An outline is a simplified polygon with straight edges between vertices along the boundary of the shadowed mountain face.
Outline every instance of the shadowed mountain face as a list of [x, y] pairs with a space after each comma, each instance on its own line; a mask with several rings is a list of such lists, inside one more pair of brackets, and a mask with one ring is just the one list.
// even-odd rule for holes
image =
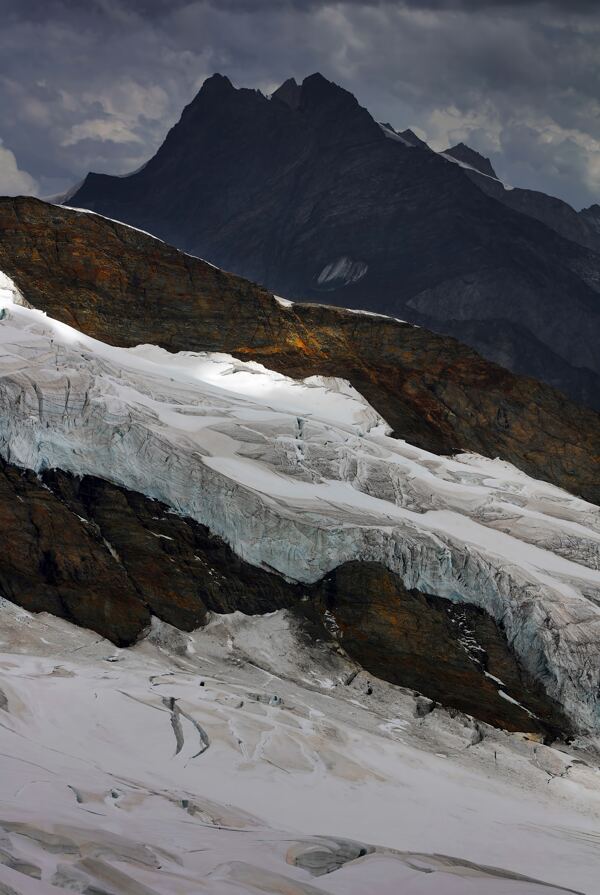
[[[488, 159], [479, 156], [481, 164], [472, 159], [469, 163], [474, 170], [464, 170], [468, 177], [486, 194], [498, 200], [511, 209], [543, 223], [566, 239], [591, 249], [596, 253], [600, 252], [600, 206], [594, 205], [577, 213], [567, 202], [538, 191], [506, 186], [501, 181], [490, 176], [485, 163], [491, 166]], [[462, 160], [467, 161], [469, 155], [465, 152]], [[479, 155], [466, 147], [471, 155]], [[454, 150], [448, 150], [446, 154], [454, 154]]]
[[[125, 177], [91, 174], [68, 202], [129, 223], [291, 298], [371, 310], [397, 316], [455, 336], [517, 372], [537, 376], [578, 401], [600, 408], [600, 261], [598, 221], [593, 208], [579, 215], [564, 203], [531, 191], [507, 190], [500, 183], [434, 153], [411, 134], [380, 126], [351, 94], [315, 74], [299, 85], [289, 80], [269, 99], [255, 90], [235, 89], [227, 78], [217, 75], [207, 80], [155, 156], [138, 173]], [[488, 173], [487, 162], [467, 147], [453, 147], [451, 155]]]
[[173, 351], [224, 351], [297, 378], [318, 374], [348, 379], [387, 420], [397, 436], [435, 453], [471, 451], [508, 460], [534, 477], [550, 481], [593, 502], [600, 502], [600, 419], [597, 413], [567, 401], [562, 394], [536, 381], [517, 376], [489, 362], [454, 339], [378, 316], [358, 314], [324, 305], [280, 303], [264, 289], [185, 254], [145, 234], [94, 215], [79, 213], [31, 199], [0, 199], [0, 270], [12, 278], [30, 304], [94, 337], [116, 345], [156, 344]]

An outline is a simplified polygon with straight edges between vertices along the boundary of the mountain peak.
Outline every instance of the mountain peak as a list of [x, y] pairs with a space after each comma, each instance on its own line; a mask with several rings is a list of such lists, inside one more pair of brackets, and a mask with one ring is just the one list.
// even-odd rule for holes
[[322, 73], [318, 71], [306, 76], [303, 81], [303, 85], [314, 83], [315, 84], [321, 84], [327, 87], [331, 87], [341, 91], [343, 88], [331, 81], [326, 78]]
[[214, 94], [218, 92], [222, 93], [226, 92], [228, 93], [235, 90], [235, 88], [228, 77], [219, 73], [214, 73], [214, 74], [205, 79], [200, 89], [199, 94], [204, 94], [209, 93]]
[[[257, 90], [234, 88], [222, 74], [210, 79], [142, 171], [132, 177], [91, 176], [68, 202], [127, 222], [294, 299], [341, 304], [411, 320], [461, 338], [500, 363], [550, 382], [582, 403], [600, 407], [600, 368], [597, 348], [600, 326], [597, 310], [600, 239], [600, 218], [595, 209], [582, 214], [539, 192], [505, 189], [487, 159], [463, 144], [450, 148], [446, 157], [426, 148], [407, 151], [412, 135], [382, 127], [352, 95], [316, 71], [301, 83], [289, 78], [270, 100]], [[583, 247], [593, 250], [581, 262]]]
[[359, 104], [353, 94], [326, 78], [320, 72], [316, 72], [304, 78], [301, 89], [303, 105], [314, 105], [324, 103], [343, 103], [349, 107], [353, 107], [360, 108]]
[[237, 92], [236, 89], [228, 77], [219, 73], [215, 73], [205, 79], [200, 88], [188, 105], [183, 109], [182, 118], [188, 117], [190, 113], [195, 113], [199, 108], [203, 108], [206, 103], [212, 104], [214, 100], [217, 102]]
[[303, 80], [300, 91], [299, 111], [309, 114], [325, 143], [341, 145], [360, 142], [366, 143], [380, 140], [384, 138], [380, 127], [366, 109], [361, 106], [353, 94], [323, 76], [319, 71], [308, 76]]
[[291, 109], [296, 109], [300, 106], [301, 90], [294, 77], [290, 77], [273, 93], [271, 98], [281, 101]]
[[429, 148], [427, 143], [417, 136], [415, 132], [409, 128], [408, 128], [401, 132], [397, 132], [399, 136], [400, 136], [409, 143], [414, 146], [418, 146], [422, 147]]
[[592, 203], [589, 207], [582, 209], [583, 213], [592, 215], [600, 218], [600, 204], [596, 203]]
[[443, 155], [450, 156], [458, 161], [470, 166], [480, 173], [498, 180], [498, 177], [489, 159], [462, 142], [460, 142], [454, 146], [445, 150]]

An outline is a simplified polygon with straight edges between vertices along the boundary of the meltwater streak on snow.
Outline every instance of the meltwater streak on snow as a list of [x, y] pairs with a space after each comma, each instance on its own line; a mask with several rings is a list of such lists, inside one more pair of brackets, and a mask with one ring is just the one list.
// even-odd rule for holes
[[353, 664], [323, 644], [299, 642], [293, 620], [284, 610], [252, 619], [239, 613], [214, 617], [203, 630], [186, 635], [156, 621], [148, 638], [125, 651], [63, 620], [26, 612], [0, 599], [0, 855], [0, 891], [22, 895], [48, 895], [62, 891], [132, 895], [350, 895], [416, 893], [423, 895], [559, 895], [559, 891], [597, 893], [600, 779], [583, 752], [562, 752], [439, 710], [418, 718], [413, 693], [378, 681], [365, 696], [367, 678], [361, 671], [347, 684]]
[[522, 660], [581, 726], [600, 728], [600, 510], [556, 487], [534, 480], [505, 463], [467, 455], [450, 460], [388, 437], [385, 422], [347, 382], [317, 377], [301, 382], [222, 354], [169, 353], [149, 345], [125, 350], [100, 343], [34, 310], [11, 304], [12, 292], [6, 285], [0, 338], [0, 450], [7, 459], [34, 470], [55, 466], [77, 474], [95, 474], [159, 499], [208, 526], [246, 560], [273, 568], [292, 580], [314, 581], [348, 559], [379, 561], [401, 576], [406, 586], [484, 607], [503, 627]]

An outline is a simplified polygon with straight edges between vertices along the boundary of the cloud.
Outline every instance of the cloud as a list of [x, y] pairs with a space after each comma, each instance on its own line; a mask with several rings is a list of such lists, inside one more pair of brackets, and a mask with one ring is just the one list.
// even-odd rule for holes
[[133, 132], [124, 122], [117, 119], [110, 120], [104, 119], [91, 119], [75, 125], [68, 132], [61, 145], [65, 147], [72, 146], [86, 139], [97, 140], [103, 142], [107, 141], [115, 143], [138, 143], [143, 142], [141, 137]]
[[19, 169], [17, 163], [14, 153], [2, 145], [2, 141], [0, 139], [0, 195], [9, 196], [35, 194], [38, 188], [38, 184], [34, 178], [26, 172]]
[[317, 69], [353, 92], [377, 119], [415, 129], [440, 149], [461, 139], [490, 156], [500, 174], [514, 185], [534, 186], [583, 206], [596, 200], [599, 192], [600, 90], [600, 8], [592, 0], [449, 0], [171, 0], [26, 0], [4, 0], [0, 48], [3, 64], [0, 80], [0, 116], [4, 136], [23, 168], [37, 180], [43, 193], [60, 192], [91, 170], [124, 173], [138, 166], [154, 153], [206, 76], [217, 70], [229, 75], [235, 84], [271, 90], [290, 75], [300, 79]]

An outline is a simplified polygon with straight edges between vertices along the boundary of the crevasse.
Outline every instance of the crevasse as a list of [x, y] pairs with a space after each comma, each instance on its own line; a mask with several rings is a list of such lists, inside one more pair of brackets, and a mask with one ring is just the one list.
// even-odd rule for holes
[[600, 728], [600, 510], [553, 486], [532, 479], [503, 462], [470, 455], [442, 458], [390, 437], [385, 422], [346, 381], [320, 377], [298, 382], [259, 366], [219, 354], [170, 353], [150, 345], [124, 350], [97, 342], [27, 306], [9, 278], [0, 279], [0, 452], [5, 459], [34, 470], [50, 467], [103, 477], [161, 500], [222, 536], [244, 560], [270, 567], [290, 579], [311, 582], [350, 559], [378, 561], [401, 576], [406, 586], [484, 607], [503, 626], [518, 655], [582, 728]]

